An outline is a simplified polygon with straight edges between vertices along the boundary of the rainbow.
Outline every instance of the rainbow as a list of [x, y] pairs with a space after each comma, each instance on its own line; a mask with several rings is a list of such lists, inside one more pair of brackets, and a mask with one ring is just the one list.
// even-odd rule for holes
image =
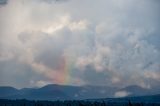
[[71, 80], [70, 76], [71, 74], [71, 70], [73, 69], [74, 63], [74, 59], [73, 58], [69, 58], [69, 56], [62, 56], [62, 60], [61, 63], [62, 61], [61, 65], [62, 64], [60, 68], [61, 72], [62, 70], [62, 76], [61, 74], [62, 80], [61, 78], [60, 84], [65, 85], [70, 84]]

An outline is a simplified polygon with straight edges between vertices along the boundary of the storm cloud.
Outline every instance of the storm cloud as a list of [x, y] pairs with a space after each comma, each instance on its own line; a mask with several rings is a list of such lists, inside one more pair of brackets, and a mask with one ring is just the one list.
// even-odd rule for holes
[[4, 0], [0, 0], [0, 5], [5, 3], [5, 5], [0, 8], [0, 79], [0, 85], [9, 85], [20, 88], [25, 87], [42, 86], [49, 83], [77, 85], [94, 85], [119, 86], [138, 85], [142, 87], [149, 88], [159, 85], [160, 81], [160, 29], [159, 15], [160, 3], [158, 0], [130, 0], [126, 1], [122, 0], [64, 0], [8, 0], [8, 2]]
[[9, 0], [0, 0], [0, 5], [4, 5], [8, 3], [6, 2]]

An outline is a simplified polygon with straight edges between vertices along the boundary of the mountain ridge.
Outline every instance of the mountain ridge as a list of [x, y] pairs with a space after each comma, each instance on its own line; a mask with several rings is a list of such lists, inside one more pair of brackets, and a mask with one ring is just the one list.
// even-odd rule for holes
[[38, 88], [27, 88], [17, 89], [13, 87], [0, 87], [0, 99], [20, 99], [39, 100], [75, 100], [73, 99], [77, 100], [93, 98], [114, 98], [116, 92], [126, 91], [127, 92], [131, 92], [130, 95], [126, 95], [129, 97], [136, 96], [141, 96], [158, 94], [159, 93], [160, 95], [160, 92], [154, 92], [154, 89], [147, 89], [137, 86], [128, 86], [120, 89], [120, 88], [111, 87], [101, 86], [76, 86], [52, 84], [51, 84]]

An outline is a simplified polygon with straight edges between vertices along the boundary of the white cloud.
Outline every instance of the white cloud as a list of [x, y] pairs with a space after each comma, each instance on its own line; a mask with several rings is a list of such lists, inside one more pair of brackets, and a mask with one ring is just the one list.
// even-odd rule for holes
[[131, 94], [130, 92], [124, 91], [120, 91], [116, 92], [114, 96], [117, 97], [125, 97]]
[[160, 72], [155, 72], [147, 71], [149, 72], [145, 72], [144, 75], [147, 79], [148, 78], [154, 79], [160, 81]]
[[[49, 84], [52, 84], [52, 82], [50, 82], [39, 80], [41, 81], [37, 81], [36, 84], [37, 87], [42, 87]], [[35, 84], [35, 83], [34, 82], [34, 84]]]

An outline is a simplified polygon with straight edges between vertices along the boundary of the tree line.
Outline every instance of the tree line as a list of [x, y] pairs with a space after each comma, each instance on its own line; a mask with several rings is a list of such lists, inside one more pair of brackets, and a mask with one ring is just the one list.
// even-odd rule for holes
[[81, 100], [65, 101], [38, 101], [22, 100], [12, 100], [0, 99], [0, 106], [160, 106], [160, 103], [132, 103], [131, 101], [125, 102], [117, 102], [111, 101], [113, 102], [97, 101], [89, 101]]

